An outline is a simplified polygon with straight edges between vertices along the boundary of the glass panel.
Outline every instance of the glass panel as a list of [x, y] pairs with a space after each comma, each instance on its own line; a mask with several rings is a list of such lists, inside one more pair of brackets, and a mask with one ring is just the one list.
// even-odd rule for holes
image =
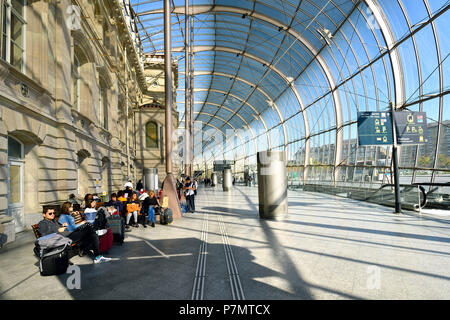
[[23, 54], [23, 50], [19, 47], [16, 45], [12, 44], [11, 49], [11, 53], [10, 57], [11, 61], [10, 63], [15, 67], [20, 70], [22, 69], [23, 63], [23, 58], [22, 60]]
[[437, 164], [438, 168], [443, 169], [450, 169], [450, 106], [447, 105], [450, 101], [450, 97], [448, 95], [444, 97], [443, 118], [440, 133], [440, 139], [438, 160]]
[[20, 16], [23, 16], [24, 12], [23, 13], [24, 5], [24, 0], [11, 0], [13, 8]]
[[13, 14], [11, 17], [11, 46], [10, 59], [10, 63], [17, 68], [20, 69], [22, 68], [22, 60], [23, 52], [22, 48], [23, 44], [23, 35], [22, 28], [23, 30], [23, 25], [22, 21]]
[[21, 159], [22, 157], [22, 147], [20, 143], [14, 139], [10, 137], [8, 137], [8, 157], [11, 157]]
[[158, 139], [157, 128], [157, 124], [153, 122], [149, 122], [146, 126], [146, 144], [147, 148], [157, 148], [158, 146]]
[[2, 49], [1, 58], [5, 60], [6, 60], [6, 51], [7, 41], [6, 30], [7, 26], [6, 21], [7, 7], [5, 3], [3, 6], [3, 14], [2, 35], [1, 33], [2, 39]]
[[15, 165], [11, 165], [10, 168], [10, 196], [9, 194], [10, 202], [11, 204], [20, 203], [21, 201], [21, 185], [20, 166]]

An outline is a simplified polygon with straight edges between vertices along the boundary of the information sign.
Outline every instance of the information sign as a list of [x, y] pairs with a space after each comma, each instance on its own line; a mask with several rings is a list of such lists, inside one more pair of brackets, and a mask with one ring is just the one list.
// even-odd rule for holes
[[358, 129], [358, 141], [360, 146], [369, 145], [392, 145], [393, 143], [392, 125], [391, 112], [358, 112], [358, 117], [357, 121]]
[[397, 143], [400, 145], [405, 145], [412, 144], [416, 145], [428, 143], [428, 139], [427, 120], [425, 112], [398, 111], [399, 112], [395, 112], [395, 122], [397, 137]]

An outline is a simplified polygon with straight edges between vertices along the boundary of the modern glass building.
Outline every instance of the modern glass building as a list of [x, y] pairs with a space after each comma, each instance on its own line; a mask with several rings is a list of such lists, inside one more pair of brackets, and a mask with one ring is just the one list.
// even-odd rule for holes
[[[390, 146], [357, 146], [357, 111], [390, 111], [390, 102], [397, 110], [426, 111], [430, 138], [428, 144], [399, 147], [401, 183], [449, 182], [449, 163], [448, 123], [450, 115], [448, 105], [450, 44], [446, 32], [449, 28], [449, 2], [444, 0], [382, 0], [376, 1], [338, 0], [222, 1], [194, 0], [188, 1], [188, 15], [186, 15], [186, 1], [172, 1], [172, 39], [173, 57], [179, 61], [179, 86], [177, 92], [177, 104], [182, 127], [184, 123], [185, 101], [185, 35], [189, 36], [193, 55], [192, 76], [193, 108], [196, 133], [201, 136], [195, 146], [195, 167], [199, 169], [212, 168], [213, 160], [234, 160], [236, 174], [240, 174], [256, 165], [256, 152], [267, 150], [285, 150], [288, 155], [288, 166], [292, 183], [345, 185], [349, 182], [379, 184], [390, 181], [379, 177], [379, 171], [390, 173], [392, 153]], [[135, 0], [131, 2], [139, 23], [137, 25], [145, 54], [162, 54], [164, 47], [163, 18], [163, 1], [143, 1]]]
[[[252, 306], [255, 312], [273, 311], [273, 319], [281, 309], [271, 303], [249, 304], [225, 300], [279, 300], [348, 299], [450, 299], [450, 0], [0, 0], [0, 300], [32, 299], [97, 300], [159, 300], [147, 310], [163, 310], [165, 318], [227, 317], [233, 304], [245, 319]], [[208, 304], [170, 303], [166, 300], [222, 300], [209, 309]], [[389, 139], [391, 131], [403, 135], [410, 130], [417, 140]], [[88, 206], [91, 217], [99, 217], [92, 225], [81, 222]], [[62, 234], [63, 247], [53, 242], [56, 233]], [[372, 130], [370, 144], [362, 129]], [[43, 235], [51, 248], [44, 252]], [[314, 312], [335, 309], [314, 307]]]

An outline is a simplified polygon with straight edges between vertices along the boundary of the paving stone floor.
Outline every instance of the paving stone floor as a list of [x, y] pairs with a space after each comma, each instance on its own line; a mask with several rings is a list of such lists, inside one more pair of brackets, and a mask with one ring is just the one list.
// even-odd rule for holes
[[73, 257], [72, 262], [81, 269], [81, 289], [69, 289], [67, 283], [74, 283], [72, 273], [59, 276], [41, 277], [32, 251], [34, 238], [30, 232], [23, 233], [13, 247], [0, 249], [0, 299], [234, 299], [446, 299], [450, 299], [450, 222], [444, 219], [430, 219], [411, 214], [394, 215], [391, 208], [323, 194], [295, 191], [289, 191], [289, 215], [282, 221], [259, 220], [257, 188], [237, 186], [230, 192], [224, 192], [219, 188], [201, 188], [196, 199], [196, 214], [189, 213], [169, 226], [158, 225], [154, 228], [139, 228], [129, 232], [123, 245], [114, 245], [107, 256], [114, 259], [109, 263], [93, 264], [89, 257]]

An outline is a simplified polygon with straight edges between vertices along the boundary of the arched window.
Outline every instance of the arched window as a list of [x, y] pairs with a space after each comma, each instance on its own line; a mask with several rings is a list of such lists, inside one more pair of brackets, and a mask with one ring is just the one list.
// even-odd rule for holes
[[158, 127], [156, 122], [151, 121], [146, 124], [146, 147], [149, 148], [158, 148]]
[[15, 139], [13, 138], [8, 136], [8, 157], [11, 158], [19, 159], [23, 159], [24, 155], [23, 154], [23, 145]]

